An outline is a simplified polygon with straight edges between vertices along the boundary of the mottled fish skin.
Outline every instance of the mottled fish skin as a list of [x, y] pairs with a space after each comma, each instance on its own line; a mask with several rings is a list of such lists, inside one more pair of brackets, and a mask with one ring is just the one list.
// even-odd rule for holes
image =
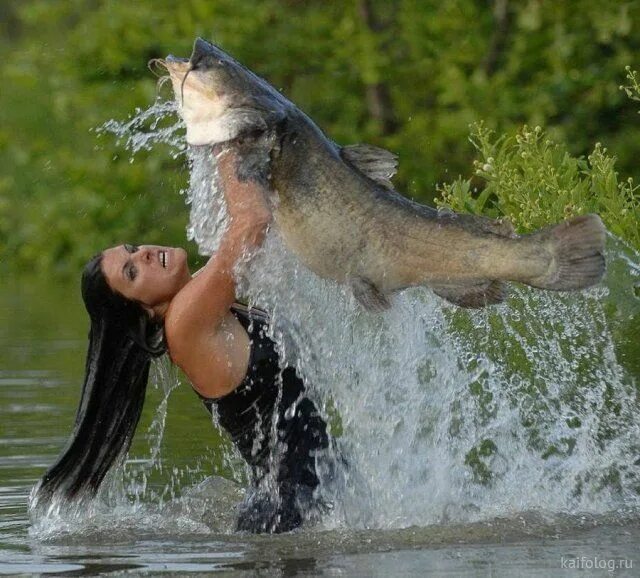
[[193, 146], [225, 143], [239, 153], [238, 177], [264, 181], [279, 195], [274, 217], [287, 246], [317, 275], [351, 285], [357, 299], [371, 312], [388, 308], [390, 294], [409, 286], [427, 285], [442, 297], [462, 307], [478, 307], [502, 301], [508, 295], [503, 282], [517, 281], [548, 290], [577, 290], [598, 283], [604, 272], [604, 227], [596, 215], [584, 216], [526, 236], [516, 236], [510, 223], [469, 215], [438, 211], [405, 198], [393, 189], [390, 182], [397, 162], [393, 153], [365, 145], [342, 148], [325, 136], [312, 120], [268, 83], [254, 74], [218, 47], [202, 39], [197, 39], [190, 60], [168, 57], [164, 62], [170, 74], [178, 103], [187, 127], [187, 141]]

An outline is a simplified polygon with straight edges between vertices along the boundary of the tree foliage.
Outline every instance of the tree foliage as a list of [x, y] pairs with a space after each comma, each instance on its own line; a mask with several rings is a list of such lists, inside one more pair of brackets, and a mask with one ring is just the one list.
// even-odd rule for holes
[[173, 158], [165, 148], [140, 152], [131, 163], [129, 153], [108, 136], [99, 137], [94, 130], [110, 118], [123, 119], [155, 101], [157, 87], [146, 61], [169, 54], [188, 55], [197, 34], [213, 40], [283, 91], [340, 144], [367, 142], [391, 149], [401, 156], [397, 189], [425, 202], [433, 199], [437, 183], [452, 181], [459, 173], [468, 177], [475, 149], [467, 143], [470, 124], [480, 121], [497, 134], [516, 132], [523, 124], [544, 126], [547, 137], [576, 159], [593, 153], [597, 141], [618, 159], [617, 170], [625, 176], [640, 177], [637, 105], [619, 89], [626, 65], [633, 64], [640, 48], [640, 3], [631, 1], [569, 0], [562, 2], [453, 0], [449, 2], [397, 0], [347, 0], [329, 3], [318, 0], [193, 0], [178, 4], [164, 0], [129, 2], [110, 0], [5, 0], [0, 8], [3, 87], [0, 97], [0, 160], [4, 169], [0, 178], [0, 261], [3, 267], [69, 272], [102, 247], [124, 241], [184, 244], [187, 212], [178, 191], [186, 186], [187, 171], [183, 158]]

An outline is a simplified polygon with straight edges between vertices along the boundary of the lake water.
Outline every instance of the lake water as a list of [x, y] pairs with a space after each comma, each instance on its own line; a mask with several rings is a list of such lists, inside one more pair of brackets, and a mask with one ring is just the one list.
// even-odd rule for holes
[[[483, 520], [417, 523], [377, 523], [370, 527], [337, 523], [280, 536], [249, 536], [232, 533], [233, 505], [240, 499], [243, 476], [237, 460], [188, 386], [164, 365], [158, 366], [150, 384], [145, 410], [124, 474], [110, 482], [116, 497], [86, 512], [86, 516], [31, 522], [27, 510], [29, 491], [63, 446], [71, 429], [80, 391], [88, 327], [76, 283], [50, 285], [41, 281], [6, 281], [0, 290], [0, 574], [51, 574], [75, 576], [107, 573], [262, 575], [269, 576], [422, 576], [426, 575], [481, 576], [636, 576], [640, 567], [640, 522], [633, 504], [600, 514], [570, 515], [557, 512], [519, 510]], [[629, 464], [638, 460], [638, 454], [628, 453]], [[628, 351], [637, 354], [637, 343]], [[626, 367], [635, 367], [631, 358]]]

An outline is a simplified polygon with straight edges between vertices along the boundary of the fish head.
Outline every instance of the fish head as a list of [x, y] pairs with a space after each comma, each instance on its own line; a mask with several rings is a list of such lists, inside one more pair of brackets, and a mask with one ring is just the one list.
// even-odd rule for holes
[[169, 56], [161, 62], [169, 73], [180, 114], [185, 122], [187, 130], [187, 142], [192, 145], [204, 145], [225, 142], [244, 134], [267, 130], [282, 118], [290, 104], [275, 88], [249, 70], [217, 46], [203, 39], [197, 38], [190, 59]]

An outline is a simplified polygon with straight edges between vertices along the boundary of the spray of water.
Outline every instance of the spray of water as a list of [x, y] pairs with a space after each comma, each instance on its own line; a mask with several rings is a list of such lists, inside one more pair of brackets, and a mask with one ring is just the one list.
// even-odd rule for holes
[[[566, 296], [518, 288], [506, 305], [472, 313], [447, 305], [424, 289], [414, 289], [395, 297], [393, 309], [377, 317], [362, 311], [351, 297], [338, 285], [316, 278], [289, 254], [274, 233], [246, 276], [244, 288], [253, 300], [273, 312], [274, 324], [288, 361], [296, 364], [325, 404], [335, 409], [341, 420], [341, 442], [350, 464], [334, 521], [352, 526], [393, 527], [454, 521], [465, 522], [535, 510], [553, 514], [583, 512], [595, 514], [638, 508], [639, 464], [633, 462], [638, 450], [639, 423], [634, 378], [619, 364], [605, 312], [619, 297], [618, 292], [601, 289]], [[608, 259], [620, 265], [619, 245], [611, 244]], [[621, 283], [628, 289], [633, 285], [628, 268]]]
[[[72, 503], [54, 499], [51, 503], [37, 504], [31, 497], [30, 512], [32, 523], [28, 533], [39, 541], [54, 541], [95, 540], [101, 543], [106, 540], [137, 540], [171, 535], [194, 536], [210, 535], [212, 531], [220, 533], [232, 533], [235, 521], [235, 505], [241, 501], [244, 493], [238, 481], [211, 475], [211, 463], [195, 463], [181, 469], [162, 457], [168, 405], [171, 394], [180, 384], [177, 370], [166, 357], [153, 362], [147, 397], [160, 397], [148, 426], [139, 429], [138, 436], [144, 439], [143, 447], [124, 457], [111, 469], [95, 498], [86, 497]], [[233, 452], [229, 452], [228, 458], [239, 472], [238, 478], [242, 478], [241, 465]]]
[[[469, 522], [533, 511], [549, 516], [586, 514], [636, 517], [640, 503], [640, 428], [637, 393], [640, 377], [620, 360], [621, 337], [631, 320], [640, 318], [637, 288], [640, 277], [640, 256], [611, 237], [607, 251], [609, 275], [605, 286], [584, 293], [558, 294], [516, 287], [507, 303], [481, 311], [467, 311], [448, 305], [421, 287], [395, 295], [391, 310], [376, 316], [363, 311], [344, 287], [313, 275], [285, 248], [274, 226], [259, 254], [239, 272], [239, 290], [250, 302], [271, 312], [273, 334], [287, 363], [294, 365], [307, 381], [310, 393], [327, 414], [347, 463], [338, 482], [328, 489], [335, 508], [325, 522], [327, 526], [392, 528], [453, 522]], [[188, 151], [192, 177], [186, 199], [191, 215], [188, 237], [196, 241], [202, 254], [215, 253], [228, 220], [223, 198], [218, 189], [214, 158], [209, 150], [200, 148]], [[178, 123], [158, 131], [154, 119], [172, 113], [172, 104], [158, 104], [125, 123], [108, 122], [103, 129], [116, 133], [135, 153], [160, 141], [173, 146], [176, 156], [186, 151]], [[127, 492], [137, 505], [150, 498], [145, 471], [162, 463], [158, 452], [166, 407], [161, 404], [156, 419], [158, 427], [150, 458], [144, 465], [130, 464]], [[212, 494], [240, 499], [236, 489], [220, 487], [217, 479]], [[198, 486], [180, 502], [212, 490]], [[637, 357], [640, 347], [631, 343], [631, 350]], [[172, 487], [161, 495], [172, 498]]]
[[186, 152], [186, 143], [183, 135], [184, 123], [176, 116], [177, 106], [174, 101], [168, 101], [158, 98], [152, 106], [144, 110], [136, 108], [134, 116], [124, 122], [111, 119], [97, 129], [98, 135], [111, 134], [116, 136], [118, 144], [124, 144], [125, 148], [132, 153], [131, 162], [133, 162], [133, 156], [143, 150], [150, 150], [158, 144], [167, 144], [174, 158], [181, 156]]
[[[580, 293], [558, 294], [517, 287], [506, 304], [481, 311], [465, 311], [446, 304], [425, 289], [417, 288], [395, 297], [393, 309], [381, 315], [366, 314], [341, 286], [313, 275], [285, 248], [274, 227], [262, 251], [240, 275], [240, 289], [250, 301], [271, 312], [274, 333], [286, 361], [300, 370], [325, 408], [341, 421], [341, 446], [350, 463], [337, 496], [333, 523], [372, 527], [394, 527], [454, 521], [465, 522], [535, 510], [551, 514], [635, 511], [640, 504], [640, 463], [633, 461], [638, 454], [640, 427], [636, 389], [638, 378], [619, 364], [607, 311], [640, 310], [637, 296], [630, 305], [623, 305], [637, 281], [639, 256], [611, 237], [607, 251], [610, 269], [620, 271], [606, 286]], [[204, 255], [215, 252], [221, 229], [211, 231], [210, 223], [225, 225], [224, 215], [208, 213], [223, 198], [216, 186], [214, 161], [207, 152], [193, 151], [191, 233]]]

